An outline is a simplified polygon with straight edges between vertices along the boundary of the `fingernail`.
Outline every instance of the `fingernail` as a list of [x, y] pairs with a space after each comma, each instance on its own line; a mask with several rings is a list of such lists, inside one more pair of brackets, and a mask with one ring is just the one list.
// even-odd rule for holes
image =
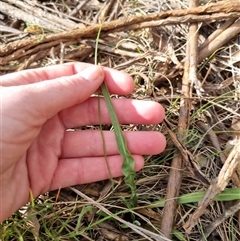
[[91, 66], [85, 69], [79, 73], [81, 77], [82, 77], [89, 81], [103, 81], [104, 77], [104, 72], [101, 66], [98, 66], [95, 65]]

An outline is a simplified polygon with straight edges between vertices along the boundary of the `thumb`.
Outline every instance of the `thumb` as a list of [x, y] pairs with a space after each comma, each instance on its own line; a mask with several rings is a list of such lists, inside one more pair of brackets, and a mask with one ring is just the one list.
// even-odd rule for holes
[[[34, 111], [37, 117], [42, 118], [46, 121], [46, 119], [50, 118], [62, 110], [82, 102], [89, 98], [100, 86], [104, 80], [104, 73], [103, 69], [99, 66], [92, 66], [87, 68], [80, 72], [70, 76], [66, 76], [51, 80], [44, 81], [24, 86], [27, 87], [28, 98], [28, 102], [31, 106], [27, 107]], [[30, 101], [29, 103], [29, 98], [31, 95]]]

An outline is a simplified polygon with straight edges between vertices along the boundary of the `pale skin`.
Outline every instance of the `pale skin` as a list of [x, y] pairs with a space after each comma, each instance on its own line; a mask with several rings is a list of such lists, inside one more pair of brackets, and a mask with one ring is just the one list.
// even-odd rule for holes
[[[17, 72], [0, 77], [0, 187], [0, 221], [4, 220], [29, 201], [30, 189], [35, 197], [48, 191], [74, 185], [88, 183], [108, 179], [109, 174], [104, 156], [100, 131], [96, 130], [68, 131], [72, 128], [99, 124], [97, 98], [92, 96], [98, 89], [104, 80], [111, 93], [122, 95], [130, 94], [134, 88], [134, 83], [130, 75], [108, 68], [104, 68], [82, 63], [67, 64]], [[164, 110], [161, 105], [155, 102], [126, 99], [121, 98], [113, 101], [120, 123], [127, 124], [156, 124], [162, 121], [164, 117]], [[140, 170], [144, 164], [143, 155], [151, 155], [160, 153], [164, 150], [166, 143], [164, 136], [160, 132], [150, 131], [146, 132], [124, 132], [128, 147], [134, 158], [136, 171]], [[117, 149], [114, 133], [106, 131], [104, 133], [106, 143], [108, 160], [112, 176], [117, 177], [122, 175], [121, 169], [122, 161]], [[110, 118], [103, 99], [101, 101], [101, 112], [103, 124], [110, 124]]]

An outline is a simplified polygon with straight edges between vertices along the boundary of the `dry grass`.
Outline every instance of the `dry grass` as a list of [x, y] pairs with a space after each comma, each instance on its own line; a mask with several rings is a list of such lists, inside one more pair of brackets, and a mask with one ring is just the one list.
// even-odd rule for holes
[[[35, 207], [29, 207], [24, 215], [22, 209], [6, 221], [0, 229], [2, 240], [123, 240], [164, 240], [161, 234], [161, 224], [163, 216], [163, 199], [166, 195], [168, 185], [172, 159], [179, 154], [173, 141], [169, 136], [165, 125], [161, 124], [154, 126], [123, 126], [123, 130], [157, 130], [162, 132], [167, 136], [168, 145], [163, 154], [155, 156], [146, 156], [146, 165], [137, 175], [137, 191], [139, 198], [139, 207], [133, 210], [129, 209], [125, 198], [129, 196], [129, 190], [124, 184], [121, 178], [115, 180], [114, 190], [112, 190], [110, 181], [106, 181], [78, 186], [73, 189], [68, 188], [43, 195], [35, 200]], [[182, 141], [187, 151], [191, 152], [201, 171], [205, 174], [212, 183], [218, 176], [232, 148], [234, 139], [239, 141], [240, 121], [240, 37], [237, 33], [221, 47], [198, 63], [197, 79], [202, 83], [201, 97], [192, 86], [191, 105], [188, 133]], [[166, 118], [170, 123], [174, 133], [178, 134], [178, 124], [184, 67], [183, 62], [186, 57], [186, 47], [189, 40], [187, 24], [180, 24], [157, 26], [126, 31], [103, 32], [99, 42], [99, 62], [103, 65], [127, 72], [134, 77], [136, 85], [135, 91], [128, 98], [154, 100], [162, 104], [166, 110]], [[240, 240], [240, 222], [239, 201], [235, 200], [240, 198], [240, 186], [240, 163], [229, 178], [225, 195], [209, 204], [190, 233], [184, 228], [189, 216], [194, 213], [202, 196], [194, 199], [193, 194], [208, 189], [185, 168], [182, 173], [182, 183], [174, 183], [180, 188], [179, 195], [183, 200], [174, 212], [173, 240], [186, 240], [235, 241]], [[153, 1], [148, 0], [104, 1], [93, 0], [89, 1], [51, 0], [38, 2], [37, 8], [41, 8], [52, 14], [56, 15], [61, 19], [66, 18], [81, 28], [88, 25], [132, 15], [143, 16], [152, 13], [188, 7], [188, 2], [175, 0]], [[1, 74], [27, 68], [33, 68], [72, 61], [81, 61], [94, 63], [95, 35], [52, 47], [41, 49], [37, 56], [19, 56], [19, 58], [0, 65]], [[209, 36], [222, 26], [229, 19], [220, 21], [199, 22], [198, 27], [198, 45], [204, 44]], [[8, 33], [4, 32], [0, 38], [3, 45], [20, 35], [12, 32]], [[38, 36], [40, 40], [53, 31], [42, 25], [41, 32]], [[13, 23], [17, 24], [11, 17], [0, 13], [4, 23], [9, 26]], [[221, 221], [216, 224], [208, 237], [204, 238], [207, 233], [209, 226], [222, 217]], [[18, 21], [18, 29], [22, 30], [26, 27], [26, 23]], [[125, 220], [137, 226], [133, 228], [126, 227]], [[188, 199], [184, 194], [192, 194]], [[77, 6], [82, 8], [75, 12]], [[200, 4], [208, 4], [205, 0]], [[110, 11], [107, 6], [111, 6]], [[54, 8], [54, 12], [49, 11]]]

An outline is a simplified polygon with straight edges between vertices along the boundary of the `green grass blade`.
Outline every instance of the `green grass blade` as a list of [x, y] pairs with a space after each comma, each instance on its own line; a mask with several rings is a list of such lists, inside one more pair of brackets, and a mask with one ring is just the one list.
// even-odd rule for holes
[[[100, 97], [98, 95], [98, 111], [99, 125], [101, 136], [103, 143], [103, 149], [104, 157], [108, 171], [110, 178], [112, 186], [112, 192], [114, 189], [114, 183], [112, 175], [109, 164], [107, 158], [106, 148], [106, 144], [104, 135], [102, 127], [101, 109], [100, 101]], [[98, 51], [98, 45], [101, 31], [102, 27], [102, 25], [101, 25], [98, 32], [96, 40], [95, 49], [95, 65], [99, 64], [98, 63], [97, 59]]]
[[[216, 201], [229, 201], [240, 200], [240, 188], [226, 188], [223, 192], [217, 195], [214, 199]], [[196, 203], [200, 201], [204, 196], [206, 192], [204, 191], [197, 191], [199, 192], [195, 192], [181, 195], [178, 199], [178, 204], [185, 204]], [[165, 203], [165, 199], [163, 198], [158, 201], [155, 202], [150, 205], [152, 207], [164, 207]]]
[[[133, 207], [137, 206], [137, 201], [136, 188], [135, 179], [134, 160], [132, 156], [127, 147], [127, 144], [120, 127], [116, 113], [116, 112], [112, 103], [108, 89], [105, 83], [103, 82], [101, 86], [102, 92], [107, 105], [107, 106], [113, 126], [118, 148], [118, 150], [123, 159], [122, 170], [124, 176], [124, 180], [126, 184], [130, 187], [131, 191], [131, 196], [130, 203], [131, 207]], [[102, 129], [102, 126], [100, 112], [100, 102], [98, 98], [98, 108], [99, 112], [100, 128], [101, 134], [103, 141], [104, 156], [107, 163], [107, 167], [110, 174], [110, 176], [112, 176], [110, 170], [107, 160], [106, 155], [106, 150], [104, 137]], [[96, 40], [95, 49], [95, 65], [97, 65], [98, 44], [100, 36], [102, 25], [101, 25], [98, 32]]]
[[111, 100], [109, 92], [105, 83], [104, 82], [101, 86], [103, 95], [105, 99], [106, 103], [110, 116], [114, 130], [115, 135], [119, 152], [123, 159], [122, 170], [122, 171], [124, 175], [124, 180], [126, 184], [130, 187], [131, 191], [131, 206], [134, 207], [137, 205], [137, 197], [136, 192], [135, 175], [134, 164], [134, 160], [129, 150], [128, 150], [126, 141], [119, 124], [118, 118], [117, 118], [115, 110]]
[[174, 236], [180, 241], [187, 241], [182, 233], [176, 229], [173, 229], [172, 231]]

